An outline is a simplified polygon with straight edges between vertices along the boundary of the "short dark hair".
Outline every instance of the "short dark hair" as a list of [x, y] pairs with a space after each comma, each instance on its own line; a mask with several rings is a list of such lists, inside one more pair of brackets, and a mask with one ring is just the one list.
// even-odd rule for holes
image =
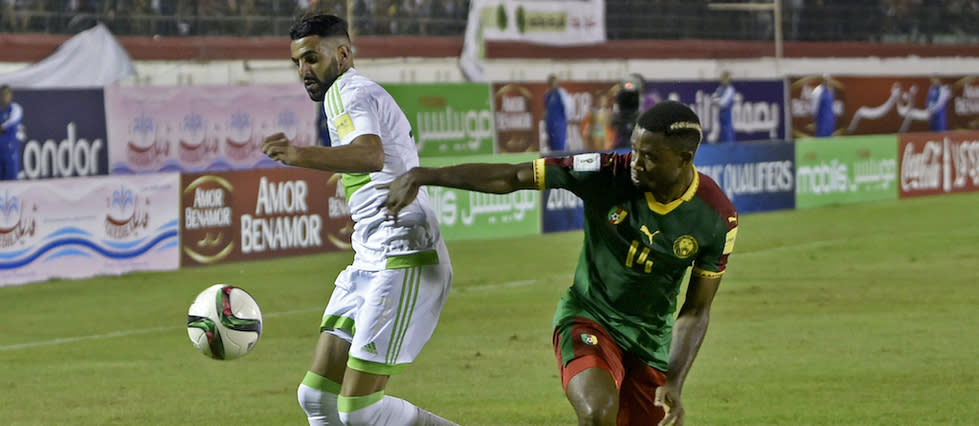
[[699, 119], [692, 109], [680, 102], [669, 100], [658, 103], [644, 112], [636, 123], [647, 131], [663, 133], [673, 149], [680, 151], [696, 152], [702, 138], [702, 130]]
[[297, 40], [305, 37], [314, 35], [324, 38], [338, 36], [344, 36], [349, 40], [348, 26], [347, 22], [343, 19], [334, 15], [322, 13], [308, 12], [297, 17], [290, 29], [289, 33], [291, 40]]
[[9, 90], [11, 90], [11, 87], [7, 84], [2, 84], [4, 85], [0, 85], [0, 91]]

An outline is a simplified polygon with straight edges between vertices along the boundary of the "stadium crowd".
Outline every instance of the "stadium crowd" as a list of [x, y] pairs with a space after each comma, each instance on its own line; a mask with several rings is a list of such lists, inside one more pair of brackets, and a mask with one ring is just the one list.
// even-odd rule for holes
[[[782, 0], [783, 37], [787, 40], [820, 41], [971, 42], [976, 42], [979, 31], [979, 0]], [[671, 39], [682, 38], [715, 39], [770, 40], [773, 36], [773, 16], [772, 12], [711, 10], [707, 4], [724, 2], [701, 0], [607, 0], [608, 37], [612, 39]], [[770, 0], [753, 0], [759, 3], [770, 3]]]
[[[400, 34], [411, 35], [458, 36], [463, 34], [469, 6], [469, 0], [289, 0], [0, 0], [0, 32], [74, 33], [102, 20], [115, 34], [176, 36], [199, 35], [264, 36], [283, 34], [294, 16], [301, 11], [313, 9], [347, 16], [347, 5], [353, 4], [354, 33], [381, 35]], [[979, 0], [876, 0], [855, 2], [848, 0], [783, 0], [782, 24], [786, 40], [836, 41], [957, 42], [979, 42]], [[609, 39], [675, 39], [679, 38], [763, 40], [771, 39], [774, 29], [771, 12], [710, 10], [708, 0], [606, 0], [607, 31]]]
[[325, 11], [346, 17], [348, 3], [353, 5], [355, 33], [368, 34], [401, 34], [458, 36], [463, 33], [469, 4], [466, 0], [323, 0], [0, 0], [0, 32], [29, 33], [73, 33], [91, 26], [97, 21], [105, 23], [115, 34], [177, 36], [200, 35], [255, 36], [284, 35], [296, 14], [309, 10]]

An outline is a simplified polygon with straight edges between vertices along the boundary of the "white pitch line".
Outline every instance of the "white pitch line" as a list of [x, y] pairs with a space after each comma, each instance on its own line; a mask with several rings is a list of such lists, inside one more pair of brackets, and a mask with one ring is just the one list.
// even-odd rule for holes
[[[42, 341], [0, 346], [0, 351], [8, 351], [46, 346], [51, 346], [90, 340], [99, 340], [145, 334], [149, 334], [166, 331], [176, 331], [182, 327], [172, 326], [122, 331], [93, 335], [54, 339]], [[296, 310], [264, 314], [263, 317], [278, 317], [296, 314], [322, 311], [323, 308], [310, 308], [308, 309]]]
[[537, 282], [537, 279], [532, 279], [528, 280], [524, 280], [509, 282], [498, 284], [491, 284], [476, 286], [461, 288], [459, 290], [461, 295], [468, 292], [492, 290], [504, 288], [509, 288], [525, 286], [533, 284]]
[[[63, 338], [42, 341], [0, 346], [0, 352], [46, 346], [50, 346], [92, 340], [98, 340], [176, 330], [181, 328], [172, 326], [123, 331], [94, 335]], [[827, 246], [849, 243], [851, 239], [828, 239], [830, 240], [814, 241], [804, 243], [765, 248], [748, 252], [737, 254], [737, 256], [744, 256]], [[459, 294], [465, 294], [469, 292], [492, 290], [525, 286], [537, 283], [537, 279], [510, 282], [469, 287], [460, 290]], [[943, 233], [925, 231], [895, 235], [881, 235], [865, 239], [881, 240], [904, 239], [908, 238], [947, 235]], [[303, 313], [322, 311], [323, 307], [288, 311], [265, 314], [264, 317], [277, 317]], [[967, 236], [975, 234], [975, 232], [967, 232], [958, 236]]]
[[177, 327], [158, 327], [153, 328], [123, 331], [96, 335], [82, 336], [66, 338], [61, 338], [43, 341], [34, 342], [3, 346], [0, 346], [0, 351], [7, 351], [37, 347], [57, 345], [82, 341], [106, 339], [111, 338], [153, 333], [162, 331], [175, 330]]
[[[113, 332], [109, 333], [84, 336], [62, 338], [33, 342], [2, 346], [0, 346], [0, 352], [47, 346], [51, 346], [93, 340], [99, 340], [169, 331], [181, 330], [181, 327], [173, 326], [168, 327], [160, 327]], [[538, 280], [526, 280], [500, 284], [496, 284], [470, 287], [466, 290], [487, 290], [491, 289], [515, 287], [529, 285], [534, 283]], [[263, 318], [272, 318], [312, 312], [320, 312], [325, 308], [323, 307], [305, 309], [263, 314]]]
[[[738, 257], [752, 255], [812, 248], [816, 248], [854, 243], [855, 238], [830, 239], [803, 243], [772, 247], [740, 253], [736, 251], [732, 255]], [[924, 231], [914, 232], [871, 236], [862, 238], [857, 242], [876, 241], [906, 240], [908, 239], [928, 237], [946, 237], [950, 234], [946, 232]], [[963, 237], [979, 235], [975, 230], [953, 234], [957, 237]]]

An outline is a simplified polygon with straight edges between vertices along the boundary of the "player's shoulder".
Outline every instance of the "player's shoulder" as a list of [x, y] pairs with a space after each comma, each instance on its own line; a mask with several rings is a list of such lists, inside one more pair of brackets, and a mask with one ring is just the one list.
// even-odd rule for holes
[[737, 218], [737, 211], [733, 204], [720, 187], [711, 177], [698, 171], [699, 183], [696, 194], [696, 197], [700, 199], [722, 218], [736, 224]]
[[354, 69], [350, 69], [341, 76], [338, 82], [339, 83], [339, 90], [344, 94], [350, 94], [358, 92], [369, 92], [377, 90], [383, 91], [383, 89], [378, 83], [359, 73]]

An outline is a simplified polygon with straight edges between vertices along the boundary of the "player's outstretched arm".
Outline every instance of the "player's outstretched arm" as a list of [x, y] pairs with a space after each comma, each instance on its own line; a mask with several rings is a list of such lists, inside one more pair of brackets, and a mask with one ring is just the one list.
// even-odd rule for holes
[[674, 325], [666, 384], [656, 390], [655, 403], [664, 407], [667, 413], [660, 425], [682, 425], [685, 413], [680, 398], [684, 381], [703, 341], [708, 326], [710, 306], [722, 278], [707, 278], [694, 275], [690, 279], [686, 299], [679, 313]]
[[479, 163], [463, 164], [438, 168], [429, 168], [417, 167], [402, 175], [387, 185], [380, 185], [379, 188], [387, 188], [389, 192], [385, 205], [389, 216], [396, 217], [399, 211], [413, 201], [417, 194], [419, 187], [427, 185], [448, 187], [487, 193], [503, 194], [523, 189], [536, 189], [533, 164], [528, 162], [517, 164], [485, 164]]
[[380, 171], [384, 165], [384, 153], [380, 138], [376, 135], [366, 134], [357, 137], [349, 144], [336, 147], [304, 146], [294, 146], [283, 133], [278, 133], [265, 138], [263, 145], [263, 153], [273, 159], [288, 165], [310, 168], [338, 173], [366, 173]]

